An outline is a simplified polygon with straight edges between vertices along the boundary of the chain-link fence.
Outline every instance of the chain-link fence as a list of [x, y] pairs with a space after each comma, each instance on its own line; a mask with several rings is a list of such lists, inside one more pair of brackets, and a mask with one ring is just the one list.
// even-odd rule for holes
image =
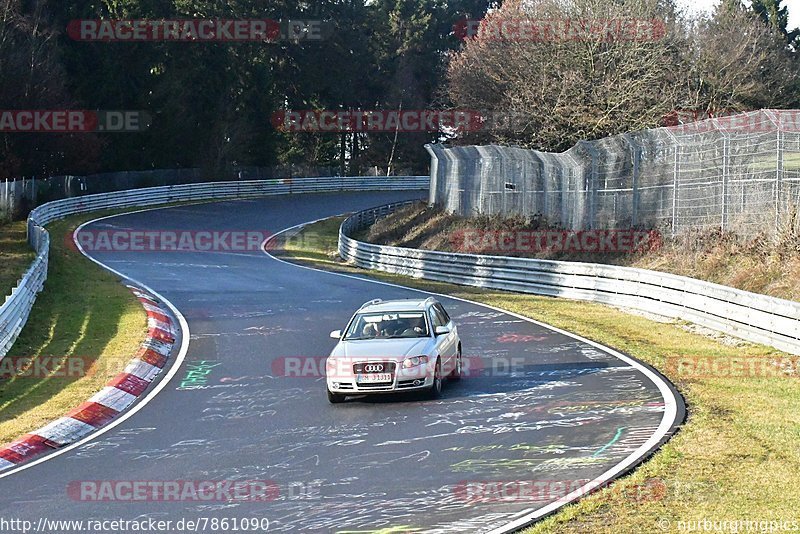
[[777, 228], [800, 203], [800, 110], [762, 110], [673, 126], [624, 134], [593, 141], [582, 141], [564, 153], [549, 153], [515, 147], [487, 146], [446, 147], [442, 145], [425, 145], [432, 157], [430, 201], [460, 215], [492, 214], [540, 216], [551, 224], [570, 229], [655, 227], [673, 235], [689, 228], [720, 228], [748, 235]]

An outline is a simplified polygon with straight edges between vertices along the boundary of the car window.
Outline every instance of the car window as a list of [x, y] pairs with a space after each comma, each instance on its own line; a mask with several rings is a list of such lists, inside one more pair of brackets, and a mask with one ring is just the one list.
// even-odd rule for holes
[[423, 312], [382, 312], [380, 313], [365, 313], [357, 314], [350, 323], [344, 338], [346, 340], [383, 339], [407, 337], [427, 337], [429, 333]]
[[434, 328], [445, 325], [446, 324], [441, 321], [441, 317], [438, 315], [433, 307], [432, 306], [429, 310], [429, 315]]
[[433, 307], [440, 319], [443, 323], [445, 325], [450, 322], [451, 319], [441, 304], [437, 303]]

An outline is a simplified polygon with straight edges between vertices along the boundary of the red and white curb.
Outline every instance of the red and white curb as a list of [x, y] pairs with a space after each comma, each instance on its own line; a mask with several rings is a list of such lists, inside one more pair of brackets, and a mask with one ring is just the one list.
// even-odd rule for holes
[[105, 425], [130, 406], [143, 394], [166, 365], [176, 339], [176, 329], [168, 314], [156, 298], [133, 286], [127, 286], [142, 304], [147, 314], [148, 335], [138, 351], [122, 373], [113, 378], [102, 390], [64, 416], [36, 430], [26, 434], [0, 449], [0, 471], [16, 466], [36, 456], [75, 442]]

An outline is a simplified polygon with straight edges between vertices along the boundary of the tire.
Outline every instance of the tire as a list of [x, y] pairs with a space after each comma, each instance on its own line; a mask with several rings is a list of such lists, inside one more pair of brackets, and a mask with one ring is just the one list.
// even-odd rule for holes
[[327, 390], [327, 395], [328, 401], [332, 404], [336, 404], [344, 402], [345, 398], [345, 395], [331, 392], [330, 390]]
[[462, 377], [462, 370], [463, 372], [462, 363], [462, 352], [460, 346], [456, 356], [456, 364], [455, 368], [449, 377], [454, 381], [459, 381]]
[[443, 379], [441, 371], [441, 362], [437, 357], [436, 363], [433, 383], [428, 392], [428, 398], [433, 399], [437, 399], [441, 397], [443, 384]]

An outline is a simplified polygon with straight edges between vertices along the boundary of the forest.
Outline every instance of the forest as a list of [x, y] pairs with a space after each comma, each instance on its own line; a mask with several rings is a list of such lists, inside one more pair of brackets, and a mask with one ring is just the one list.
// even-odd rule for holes
[[[663, 126], [669, 114], [698, 118], [755, 109], [800, 107], [800, 31], [788, 27], [787, 8], [781, 0], [723, 0], [708, 17], [690, 18], [671, 0], [320, 0], [306, 2], [240, 0], [2, 0], [0, 7], [0, 110], [134, 110], [149, 118], [147, 128], [134, 132], [23, 132], [0, 129], [0, 179], [162, 168], [199, 168], [209, 175], [231, 168], [294, 165], [335, 168], [340, 174], [427, 174], [430, 158], [422, 146], [434, 142], [461, 144], [502, 143], [555, 151], [565, 150], [577, 142], [637, 129]], [[365, 111], [433, 113], [457, 112], [514, 116], [513, 128], [488, 120], [479, 128], [437, 124], [432, 127], [403, 129], [386, 120], [381, 128], [289, 129], [275, 118], [294, 110], [337, 117]], [[658, 31], [632, 38], [601, 31], [566, 35], [557, 32], [567, 20], [575, 27], [590, 21], [650, 21]], [[222, 39], [168, 38], [173, 21], [195, 21], [194, 32], [203, 32], [202, 21], [227, 21]], [[102, 21], [124, 21], [139, 38], [115, 38], [103, 33]], [[509, 21], [540, 21], [534, 34], [509, 34], [503, 30]], [[235, 34], [236, 29], [258, 31], [256, 37]], [[262, 21], [240, 28], [235, 21]], [[543, 20], [552, 29], [541, 32]]]

